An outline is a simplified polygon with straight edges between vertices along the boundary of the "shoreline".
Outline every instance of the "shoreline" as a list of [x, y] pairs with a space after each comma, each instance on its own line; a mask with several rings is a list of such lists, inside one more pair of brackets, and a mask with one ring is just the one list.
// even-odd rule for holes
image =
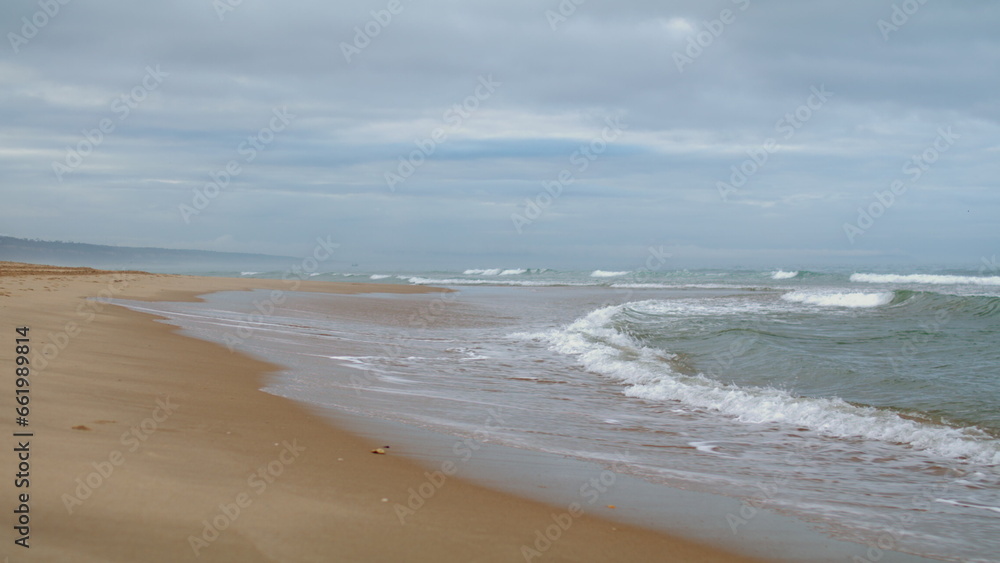
[[[561, 518], [564, 510], [450, 477], [434, 494], [434, 510], [418, 510], [402, 525], [393, 505], [406, 499], [414, 482], [441, 479], [420, 464], [398, 456], [370, 454], [379, 444], [334, 427], [298, 403], [258, 391], [280, 366], [230, 352], [223, 346], [184, 336], [152, 315], [84, 300], [87, 296], [139, 300], [198, 300], [197, 295], [216, 291], [254, 289], [289, 290], [289, 282], [58, 269], [28, 265], [19, 273], [7, 262], [0, 273], [0, 305], [11, 345], [2, 347], [0, 362], [13, 362], [14, 326], [29, 326], [32, 347], [56, 352], [38, 362], [31, 376], [31, 443], [30, 558], [13, 551], [12, 537], [0, 554], [17, 560], [146, 561], [206, 560], [210, 561], [447, 560], [505, 561], [534, 560], [654, 560], [669, 554], [681, 561], [749, 561], [753, 560], [657, 532], [583, 514]], [[303, 281], [295, 290], [337, 293], [441, 291], [435, 288]], [[557, 538], [535, 556], [529, 551], [536, 531], [555, 525]], [[3, 490], [3, 506], [16, 506], [13, 489]], [[9, 437], [15, 430], [12, 417], [1, 421]]]
[[[564, 508], [575, 502], [593, 514], [751, 556], [780, 561], [840, 561], [866, 555], [873, 544], [845, 540], [829, 523], [777, 512], [759, 497], [725, 495], [690, 483], [666, 483], [632, 476], [629, 468], [609, 461], [540, 449], [503, 446], [492, 435], [495, 421], [501, 429], [514, 422], [519, 404], [482, 398], [489, 407], [478, 409], [479, 417], [460, 416], [465, 421], [451, 431], [438, 429], [434, 423], [401, 422], [416, 413], [398, 403], [409, 415], [384, 410], [378, 415], [365, 414], [364, 387], [370, 375], [354, 379], [359, 369], [354, 363], [324, 362], [321, 367], [336, 381], [351, 383], [346, 395], [326, 397], [320, 388], [316, 397], [301, 392], [299, 371], [315, 369], [310, 362], [300, 363], [301, 357], [324, 352], [308, 346], [293, 353], [261, 343], [245, 349], [262, 359], [288, 366], [282, 373], [272, 374], [266, 392], [295, 399], [339, 428], [391, 445], [391, 452], [419, 461], [428, 471], [441, 470], [448, 461], [453, 474], [490, 488]], [[396, 338], [459, 338], [454, 345], [473, 350], [502, 362], [495, 354], [480, 348], [486, 342], [438, 332], [407, 334], [411, 330], [432, 330], [416, 321], [433, 323], [435, 330], [463, 326], [477, 332], [511, 322], [506, 308], [525, 295], [517, 288], [472, 289], [450, 287], [458, 292], [447, 296], [448, 310], [425, 316], [442, 297], [427, 295], [400, 296], [391, 294], [317, 297], [300, 294], [292, 296], [280, 316], [306, 310], [330, 323], [324, 327], [307, 325], [340, 342], [330, 349], [335, 355], [350, 358], [382, 353], [394, 357], [421, 353]], [[188, 315], [215, 317], [213, 311], [245, 311], [264, 291], [246, 295], [206, 295], [206, 305], [146, 308], [143, 304], [134, 304], [138, 310], [159, 311], [197, 337], [221, 343], [228, 328], [215, 329]], [[353, 344], [348, 327], [356, 326], [370, 343], [374, 334], [384, 334], [388, 347], [379, 352]], [[869, 557], [887, 563], [930, 562], [934, 560], [901, 552], [875, 552]], [[424, 486], [421, 495], [407, 499], [415, 505], [433, 505], [434, 484], [425, 479], [411, 483], [414, 489]], [[606, 295], [572, 287], [569, 291], [604, 300]], [[560, 322], [576, 319], [579, 313], [567, 313]], [[575, 297], [553, 308], [564, 311]], [[780, 486], [780, 481], [770, 480], [760, 485]], [[398, 376], [421, 378], [413, 372]], [[551, 290], [564, 297], [565, 289]], [[476, 388], [488, 382], [477, 379]], [[547, 320], [553, 310], [542, 313]], [[433, 409], [422, 411], [433, 417]]]

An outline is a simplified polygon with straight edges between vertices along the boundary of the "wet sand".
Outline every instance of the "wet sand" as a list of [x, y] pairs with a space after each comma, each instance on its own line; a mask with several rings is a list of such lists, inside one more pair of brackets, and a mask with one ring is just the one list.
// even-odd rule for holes
[[[199, 294], [227, 290], [270, 289], [274, 299], [291, 290], [336, 293], [438, 291], [424, 287], [191, 277], [69, 269], [0, 263], [0, 332], [7, 340], [0, 348], [0, 364], [14, 367], [16, 327], [28, 327], [31, 365], [29, 426], [17, 427], [12, 412], [0, 419], [8, 446], [0, 459], [9, 480], [16, 471], [15, 432], [30, 432], [30, 486], [3, 488], [0, 505], [5, 512], [19, 506], [18, 494], [29, 494], [29, 549], [14, 544], [19, 534], [8, 525], [0, 555], [19, 561], [745, 561], [752, 560], [656, 531], [581, 514], [486, 488], [429, 469], [388, 450], [385, 456], [370, 453], [384, 444], [338, 429], [294, 402], [258, 391], [278, 366], [228, 351], [226, 347], [182, 336], [153, 316], [87, 299], [196, 300]], [[436, 487], [432, 499], [412, 513], [400, 513], [415, 485], [426, 482]], [[14, 377], [8, 377], [2, 404], [14, 407]], [[547, 532], [558, 539], [539, 538]]]

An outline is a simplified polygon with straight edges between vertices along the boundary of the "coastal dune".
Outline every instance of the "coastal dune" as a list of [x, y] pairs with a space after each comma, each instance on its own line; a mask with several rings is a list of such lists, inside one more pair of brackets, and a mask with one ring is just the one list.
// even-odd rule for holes
[[[229, 351], [227, 347], [187, 337], [150, 315], [105, 303], [106, 298], [141, 300], [197, 300], [199, 295], [216, 291], [266, 289], [276, 297], [290, 290], [330, 293], [443, 291], [431, 287], [195, 277], [0, 263], [0, 361], [5, 373], [14, 373], [16, 328], [28, 327], [30, 371], [28, 426], [18, 426], [14, 417], [15, 377], [4, 377], [0, 426], [7, 437], [0, 464], [5, 474], [0, 506], [14, 526], [11, 510], [27, 505], [27, 548], [15, 543], [20, 533], [6, 524], [0, 556], [12, 561], [687, 561], [712, 562], [752, 560], [682, 539], [586, 514], [566, 516], [566, 509], [490, 490], [448, 475], [424, 505], [400, 518], [413, 486], [442, 477], [390, 451], [374, 456], [371, 450], [384, 446], [339, 430], [297, 403], [258, 391], [279, 366]], [[17, 470], [17, 440], [29, 441], [29, 484], [9, 487]], [[544, 538], [547, 529], [558, 539]]]

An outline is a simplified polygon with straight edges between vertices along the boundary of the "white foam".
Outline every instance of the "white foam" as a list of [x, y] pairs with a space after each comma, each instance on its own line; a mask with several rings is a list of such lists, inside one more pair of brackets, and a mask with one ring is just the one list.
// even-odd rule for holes
[[719, 447], [716, 444], [719, 442], [711, 441], [692, 441], [687, 444], [693, 447], [698, 451], [706, 453], [718, 454], [719, 453], [715, 450]]
[[782, 295], [783, 300], [795, 303], [803, 303], [817, 306], [826, 307], [869, 308], [885, 305], [891, 302], [894, 296], [892, 292], [867, 293], [861, 292], [843, 293], [833, 292], [813, 291], [796, 291]]
[[780, 280], [793, 278], [799, 275], [799, 271], [794, 271], [788, 272], [786, 271], [778, 270], [771, 273], [771, 278], [775, 280]]
[[773, 289], [768, 286], [740, 285], [741, 286], [713, 283], [694, 283], [674, 284], [652, 283], [614, 283], [609, 287], [621, 289], [730, 289], [753, 290], [760, 290]]
[[241, 271], [241, 276], [251, 276], [260, 274], [262, 272], [248, 271], [243, 271], [242, 273]]
[[506, 269], [494, 268], [496, 269], [468, 269], [463, 271], [463, 275], [473, 275], [496, 276], [518, 275], [526, 273], [529, 270], [520, 268]]
[[613, 271], [595, 270], [589, 275], [592, 277], [599, 278], [618, 277], [626, 275], [632, 272], [628, 271]]
[[392, 277], [391, 275], [374, 274], [370, 276], [370, 279], [374, 280], [378, 280], [385, 279]]
[[1000, 513], [1000, 507], [997, 507], [979, 504], [957, 501], [948, 499], [934, 498], [935, 502], [937, 502], [961, 507], [972, 508]]
[[724, 384], [701, 375], [687, 376], [674, 372], [663, 359], [667, 353], [640, 345], [627, 335], [615, 330], [612, 323], [624, 306], [636, 308], [642, 304], [630, 303], [623, 306], [612, 306], [596, 310], [564, 328], [536, 334], [515, 334], [516, 338], [531, 338], [545, 342], [551, 350], [573, 356], [587, 369], [624, 384], [626, 396], [657, 402], [680, 402], [688, 407], [717, 412], [747, 424], [778, 423], [806, 427], [825, 435], [844, 438], [862, 438], [903, 445], [944, 457], [988, 464], [1000, 464], [1000, 441], [991, 439], [975, 428], [954, 428], [927, 424], [903, 418], [890, 411], [852, 405], [837, 397], [825, 398], [797, 397], [783, 390]]
[[772, 312], [776, 309], [775, 305], [743, 298], [729, 298], [725, 299], [683, 299], [651, 300], [627, 303], [627, 307], [637, 312], [654, 315], [663, 315], [687, 317], [692, 316], [707, 316], [761, 314]]
[[416, 285], [489, 285], [522, 286], [538, 287], [549, 286], [581, 286], [594, 285], [583, 283], [528, 280], [475, 279], [449, 278], [437, 279], [414, 276], [410, 277], [400, 276], [400, 278]]
[[975, 276], [947, 275], [915, 274], [902, 275], [898, 274], [881, 274], [855, 273], [850, 276], [850, 281], [855, 282], [878, 283], [911, 283], [945, 285], [958, 285], [962, 284], [975, 285], [1000, 285], [1000, 276], [979, 277]]

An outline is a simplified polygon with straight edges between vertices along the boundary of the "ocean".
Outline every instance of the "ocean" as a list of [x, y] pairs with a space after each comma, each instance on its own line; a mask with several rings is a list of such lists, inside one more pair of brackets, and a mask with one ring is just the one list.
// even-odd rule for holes
[[[208, 295], [205, 303], [126, 303], [129, 307], [162, 315], [189, 333], [287, 366], [264, 390], [320, 408], [337, 409], [519, 448], [588, 460], [657, 484], [742, 498], [747, 509], [729, 517], [723, 526], [737, 531], [760, 508], [791, 515], [833, 537], [857, 542], [859, 560], [876, 561], [881, 548], [947, 560], [1000, 562], [1000, 276], [980, 271], [895, 272], [774, 270], [584, 271], [484, 267], [457, 271], [320, 273], [307, 279], [431, 285], [453, 288], [455, 293], [337, 295], [286, 293], [278, 303], [265, 291]], [[244, 272], [245, 277], [289, 278], [286, 272]]]

